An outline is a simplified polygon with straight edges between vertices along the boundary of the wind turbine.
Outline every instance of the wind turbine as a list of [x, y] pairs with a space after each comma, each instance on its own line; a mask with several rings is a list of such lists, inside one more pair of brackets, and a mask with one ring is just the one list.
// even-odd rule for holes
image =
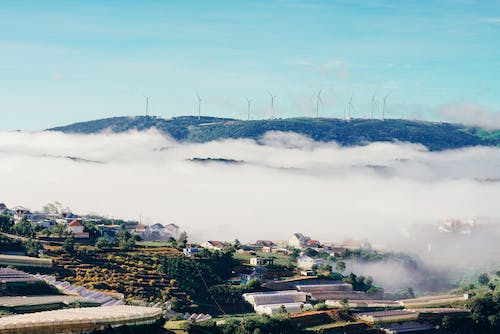
[[149, 101], [151, 97], [152, 96], [144, 96], [145, 100], [145, 115], [148, 116], [149, 106]]
[[198, 121], [201, 117], [201, 106], [202, 100], [198, 93], [196, 91], [196, 95], [198, 100]]
[[384, 95], [383, 102], [382, 119], [383, 120], [385, 120], [385, 115], [387, 112], [387, 108], [386, 99], [387, 99], [389, 95], [388, 93], [385, 97]]
[[348, 107], [348, 118], [350, 121], [351, 117], [351, 110], [354, 109], [352, 103], [352, 96], [349, 100]]
[[244, 98], [247, 100], [247, 120], [251, 119], [250, 118], [250, 112], [252, 99], [251, 99], [247, 97]]
[[271, 105], [270, 114], [271, 118], [273, 118], [274, 102], [274, 100], [276, 96], [274, 95], [268, 90], [269, 91], [267, 91], [270, 96], [271, 100], [270, 99]]
[[376, 104], [375, 98], [376, 92], [374, 92], [371, 99], [371, 119], [373, 119], [374, 115], [374, 107]]
[[321, 98], [321, 94], [322, 90], [319, 90], [319, 91], [316, 96], [316, 118], [320, 117], [319, 116], [319, 105], [320, 103], [323, 104], [323, 102]]

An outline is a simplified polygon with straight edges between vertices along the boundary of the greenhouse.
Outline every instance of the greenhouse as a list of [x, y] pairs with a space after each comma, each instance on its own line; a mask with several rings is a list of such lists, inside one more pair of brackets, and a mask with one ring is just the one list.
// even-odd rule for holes
[[122, 306], [77, 308], [72, 308], [57, 310], [10, 316], [0, 318], [0, 333], [31, 333], [35, 332], [39, 333], [80, 332], [84, 332], [103, 329], [106, 326], [118, 327], [124, 325], [141, 325], [152, 324], [161, 318], [163, 309], [134, 306]]

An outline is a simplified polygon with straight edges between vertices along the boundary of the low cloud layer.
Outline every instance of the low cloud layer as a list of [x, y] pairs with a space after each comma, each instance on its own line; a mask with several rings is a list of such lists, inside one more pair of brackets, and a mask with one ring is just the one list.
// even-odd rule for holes
[[477, 104], [469, 102], [461, 102], [444, 106], [438, 109], [438, 114], [447, 120], [467, 125], [482, 127], [486, 129], [500, 129], [500, 112], [492, 112]]
[[[176, 222], [197, 241], [212, 239], [253, 241], [257, 239], [287, 239], [292, 232], [301, 232], [314, 238], [327, 241], [341, 241], [344, 237], [369, 238], [373, 243], [385, 242], [394, 238], [410, 238], [408, 227], [418, 224], [433, 224], [445, 218], [487, 217], [492, 221], [499, 221], [500, 206], [496, 205], [500, 194], [500, 148], [480, 147], [440, 152], [429, 152], [420, 145], [400, 143], [374, 143], [366, 146], [347, 148], [331, 143], [318, 143], [298, 134], [273, 132], [267, 134], [258, 142], [251, 140], [231, 140], [197, 144], [181, 144], [155, 131], [118, 134], [74, 135], [51, 132], [24, 133], [20, 132], [0, 132], [0, 176], [2, 180], [0, 200], [10, 206], [23, 205], [33, 210], [40, 209], [47, 202], [59, 201], [78, 213], [96, 212], [112, 217], [164, 223]], [[222, 158], [228, 162], [192, 162], [193, 158]]]

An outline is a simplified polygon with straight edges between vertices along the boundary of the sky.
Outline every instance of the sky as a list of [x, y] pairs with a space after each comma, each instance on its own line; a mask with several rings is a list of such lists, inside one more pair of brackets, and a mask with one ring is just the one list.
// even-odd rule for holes
[[465, 122], [474, 123], [479, 116], [486, 125], [491, 118], [500, 124], [500, 42], [500, 1], [437, 0], [431, 1], [298, 1], [292, 0], [232, 1], [95, 1], [10, 1], [0, 0], [0, 130], [36, 130], [86, 120], [144, 113], [144, 95], [151, 96], [149, 113], [163, 117], [197, 114], [196, 91], [202, 98], [203, 115], [247, 118], [247, 97], [251, 99], [251, 119], [264, 118], [270, 115], [269, 91], [276, 96], [274, 117], [308, 116], [313, 115], [316, 95], [321, 89], [320, 117], [341, 117], [348, 101], [352, 96], [354, 117], [369, 117], [371, 109], [370, 100], [375, 93], [375, 117], [380, 117], [383, 96], [388, 95], [388, 117]]

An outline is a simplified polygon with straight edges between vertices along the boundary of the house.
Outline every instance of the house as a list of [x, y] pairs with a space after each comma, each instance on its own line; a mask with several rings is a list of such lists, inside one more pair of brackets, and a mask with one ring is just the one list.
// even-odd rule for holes
[[267, 258], [257, 257], [253, 257], [249, 259], [250, 265], [257, 266], [272, 265], [274, 262], [274, 258]]
[[165, 234], [169, 236], [167, 237], [172, 237], [176, 239], [178, 239], [180, 235], [180, 229], [178, 225], [172, 223], [165, 226], [164, 229]]
[[72, 234], [75, 238], [89, 238], [89, 234], [88, 232], [84, 232], [84, 226], [79, 220], [75, 219], [74, 218], [67, 226], [67, 231]]
[[306, 244], [307, 247], [312, 248], [320, 248], [322, 247], [320, 242], [317, 240], [308, 240]]
[[272, 247], [277, 245], [273, 242], [269, 240], [258, 240], [255, 242], [255, 246], [260, 247]]
[[297, 258], [297, 267], [301, 269], [308, 270], [314, 269], [313, 268], [313, 267], [328, 263], [329, 262], [325, 260], [320, 258], [314, 258], [306, 255], [302, 255]]
[[35, 225], [42, 226], [44, 228], [50, 229], [52, 227], [56, 224], [53, 220], [47, 219], [41, 219], [43, 220], [38, 220], [34, 222], [32, 222], [32, 226], [33, 224]]
[[13, 207], [14, 215], [14, 222], [16, 223], [23, 219], [24, 218], [28, 219], [32, 213], [27, 209], [23, 207], [19, 206], [14, 208]]
[[184, 248], [183, 250], [183, 254], [187, 257], [192, 257], [192, 256], [200, 253], [200, 249], [198, 248]]
[[294, 233], [288, 240], [288, 246], [292, 248], [301, 248], [307, 245], [307, 242], [311, 239], [308, 237], [306, 237], [300, 233]]
[[275, 251], [275, 247], [269, 246], [263, 246], [261, 249], [262, 252], [265, 253], [271, 253]]
[[202, 247], [208, 249], [213, 250], [217, 250], [219, 251], [223, 249], [224, 248], [224, 244], [222, 243], [224, 242], [211, 240], [212, 241], [207, 241], [201, 244]]
[[256, 257], [252, 257], [251, 259], [250, 257], [250, 265], [256, 266], [260, 266], [264, 265], [264, 261], [265, 262], [263, 258]]
[[263, 280], [264, 276], [267, 271], [264, 267], [254, 267], [250, 268], [246, 268], [242, 271], [239, 273], [239, 277], [242, 279], [242, 283], [246, 283], [251, 280], [254, 279]]
[[136, 234], [143, 235], [149, 232], [149, 226], [140, 224], [139, 224], [135, 227], [134, 232]]

